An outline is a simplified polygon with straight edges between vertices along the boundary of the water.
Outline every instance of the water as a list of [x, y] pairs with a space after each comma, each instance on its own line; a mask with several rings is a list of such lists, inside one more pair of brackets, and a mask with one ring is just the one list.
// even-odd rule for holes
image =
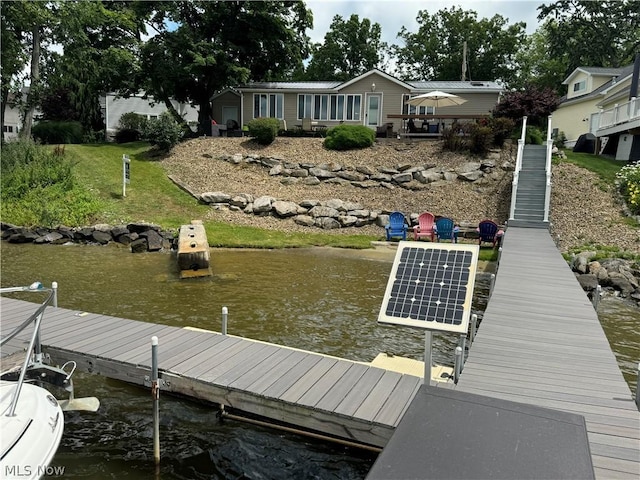
[[[49, 286], [53, 280], [59, 282], [59, 304], [63, 307], [177, 326], [192, 326], [220, 331], [222, 306], [229, 307], [228, 333], [360, 361], [370, 361], [381, 351], [421, 360], [424, 352], [424, 332], [406, 328], [378, 325], [376, 321], [395, 252], [360, 252], [332, 249], [268, 250], [211, 250], [214, 277], [179, 281], [176, 258], [171, 253], [130, 254], [126, 248], [73, 245], [65, 246], [13, 245], [2, 242], [2, 286], [26, 285], [38, 280]], [[234, 421], [219, 422], [212, 407], [165, 395], [161, 399], [162, 479], [291, 479], [363, 479], [376, 459], [374, 454]], [[87, 374], [74, 375], [77, 396], [97, 396], [102, 402], [98, 413], [67, 413], [63, 441], [53, 464], [65, 468], [64, 479], [149, 478], [153, 477], [151, 399], [148, 390]], [[606, 297], [600, 305], [601, 320], [628, 383], [635, 389], [636, 362], [640, 355], [640, 322], [637, 307]], [[434, 334], [434, 361], [451, 365], [455, 338], [445, 334]], [[478, 314], [485, 308], [489, 277], [485, 274], [477, 277], [474, 309]]]

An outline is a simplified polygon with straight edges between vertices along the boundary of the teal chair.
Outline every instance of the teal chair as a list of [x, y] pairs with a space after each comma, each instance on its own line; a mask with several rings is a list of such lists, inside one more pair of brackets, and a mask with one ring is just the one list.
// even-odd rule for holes
[[458, 229], [451, 218], [441, 217], [436, 222], [435, 227], [435, 231], [438, 242], [445, 240], [450, 240], [454, 243], [457, 243]]
[[406, 240], [407, 234], [407, 225], [406, 220], [404, 215], [400, 212], [395, 211], [390, 214], [389, 219], [389, 224], [385, 225], [386, 236], [386, 240], [389, 241], [395, 238], [401, 238], [402, 240]]

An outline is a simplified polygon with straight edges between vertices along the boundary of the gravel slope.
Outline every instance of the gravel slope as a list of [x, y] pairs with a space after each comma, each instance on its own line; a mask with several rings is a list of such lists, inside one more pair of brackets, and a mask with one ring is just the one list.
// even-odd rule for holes
[[[342, 152], [324, 150], [320, 138], [292, 138], [278, 137], [274, 143], [264, 148], [244, 138], [214, 138], [206, 137], [191, 140], [178, 145], [162, 163], [166, 171], [197, 192], [218, 191], [230, 194], [249, 193], [256, 196], [269, 195], [278, 199], [299, 202], [306, 199], [325, 200], [337, 198], [362, 204], [364, 208], [382, 211], [399, 210], [407, 214], [430, 211], [437, 215], [450, 216], [460, 223], [474, 224], [487, 217], [503, 224], [508, 217], [511, 188], [511, 172], [499, 168], [504, 162], [514, 161], [513, 147], [505, 148], [494, 162], [499, 175], [497, 180], [482, 185], [461, 181], [445, 186], [412, 191], [401, 188], [363, 188], [323, 183], [316, 186], [282, 185], [279, 177], [270, 177], [266, 168], [252, 164], [236, 165], [220, 160], [221, 156], [234, 154], [268, 156], [298, 163], [328, 164], [335, 163], [345, 166], [396, 167], [400, 165], [434, 165], [450, 169], [472, 160], [466, 156], [442, 151], [438, 141], [415, 141], [411, 143], [392, 141], [377, 142], [371, 149]], [[596, 175], [570, 164], [562, 164], [553, 168], [552, 211], [552, 233], [562, 250], [591, 243], [614, 246], [640, 254], [640, 231], [625, 224], [613, 191], [605, 192], [598, 188]], [[208, 218], [288, 232], [310, 232], [310, 227], [300, 226], [289, 220], [258, 216], [212, 208]], [[332, 234], [366, 234], [384, 236], [383, 228], [374, 226], [323, 231]]]

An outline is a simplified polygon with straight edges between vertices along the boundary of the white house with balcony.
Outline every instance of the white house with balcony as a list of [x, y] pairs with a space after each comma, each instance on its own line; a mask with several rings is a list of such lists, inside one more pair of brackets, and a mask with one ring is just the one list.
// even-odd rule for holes
[[618, 160], [627, 161], [640, 160], [640, 102], [638, 98], [638, 73], [633, 64], [622, 68], [578, 67], [562, 82], [568, 86], [568, 91], [557, 110], [552, 115], [552, 127], [555, 134], [564, 133], [567, 139], [566, 146], [573, 147], [581, 134], [592, 133], [597, 139], [598, 153], [610, 154]]

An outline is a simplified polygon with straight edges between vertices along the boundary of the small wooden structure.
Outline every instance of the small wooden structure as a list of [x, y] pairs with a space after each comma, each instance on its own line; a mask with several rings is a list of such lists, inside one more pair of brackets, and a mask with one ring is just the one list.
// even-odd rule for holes
[[206, 276], [211, 276], [212, 272], [210, 266], [210, 256], [209, 247], [205, 230], [201, 221], [197, 220], [193, 220], [190, 225], [181, 225], [179, 234], [177, 255], [180, 272], [180, 278], [190, 278]]

